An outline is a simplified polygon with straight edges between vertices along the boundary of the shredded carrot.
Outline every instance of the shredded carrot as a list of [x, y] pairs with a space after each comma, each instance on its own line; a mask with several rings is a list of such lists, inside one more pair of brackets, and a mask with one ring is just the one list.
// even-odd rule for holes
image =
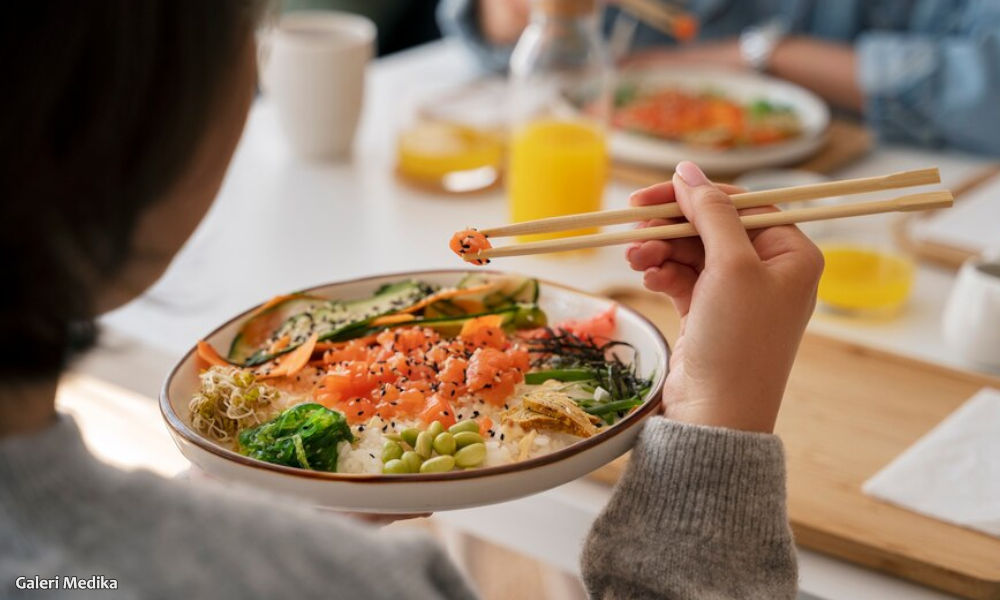
[[460, 339], [474, 335], [479, 330], [487, 328], [501, 328], [504, 318], [502, 315], [487, 315], [468, 320], [464, 322], [459, 335]]
[[273, 354], [279, 352], [284, 349], [287, 348], [291, 341], [290, 336], [286, 334], [277, 340], [272, 344], [268, 350], [268, 354]]
[[410, 314], [403, 312], [404, 313], [399, 313], [381, 316], [373, 320], [371, 324], [374, 326], [390, 325], [402, 323], [414, 320], [417, 318]]
[[286, 376], [293, 376], [301, 370], [309, 363], [318, 340], [318, 333], [313, 333], [304, 343], [289, 353], [279, 358], [277, 366], [268, 373], [259, 375], [258, 378], [262, 379]]
[[488, 416], [484, 416], [480, 419], [479, 426], [479, 433], [482, 437], [486, 438], [488, 434], [488, 431], [492, 428], [493, 424], [492, 420]]
[[215, 348], [205, 341], [201, 340], [197, 342], [197, 348], [196, 352], [198, 357], [210, 366], [232, 366], [229, 362], [221, 356]]
[[400, 311], [400, 313], [412, 313], [438, 301], [468, 295], [479, 293], [492, 289], [498, 285], [497, 282], [469, 288], [459, 288], [443, 290], [428, 296], [411, 306]]
[[258, 315], [279, 304], [287, 300], [303, 295], [301, 294], [287, 294], [273, 297], [252, 312], [248, 318], [248, 319]]

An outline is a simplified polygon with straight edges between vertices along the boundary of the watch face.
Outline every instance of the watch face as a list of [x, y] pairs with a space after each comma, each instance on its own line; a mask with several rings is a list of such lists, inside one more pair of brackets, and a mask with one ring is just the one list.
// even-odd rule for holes
[[782, 19], [775, 19], [756, 26], [747, 28], [740, 37], [740, 50], [743, 60], [750, 66], [758, 70], [762, 70], [766, 68], [774, 49], [787, 31], [787, 25]]

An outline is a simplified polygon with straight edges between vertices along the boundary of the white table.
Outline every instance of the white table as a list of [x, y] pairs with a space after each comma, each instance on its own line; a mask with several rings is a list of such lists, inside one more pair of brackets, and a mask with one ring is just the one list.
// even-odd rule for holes
[[[340, 164], [304, 164], [292, 158], [278, 129], [273, 107], [263, 98], [256, 103], [218, 199], [201, 226], [160, 282], [146, 295], [102, 319], [108, 335], [101, 347], [77, 365], [76, 369], [153, 397], [172, 361], [223, 319], [276, 293], [357, 276], [414, 269], [456, 268], [456, 259], [445, 246], [451, 232], [468, 224], [504, 223], [507, 209], [500, 191], [473, 197], [445, 197], [414, 190], [397, 181], [392, 174], [400, 100], [476, 77], [475, 67], [458, 46], [442, 41], [376, 62], [370, 70], [364, 116], [353, 161]], [[608, 489], [580, 480], [535, 497], [486, 508], [441, 514], [435, 517], [575, 573], [581, 541], [596, 514], [608, 499]], [[913, 297], [905, 314], [895, 320], [865, 323], [817, 313], [810, 326], [814, 330], [943, 364], [971, 368], [952, 359], [939, 333], [939, 317], [953, 274], [920, 266]], [[944, 598], [936, 592], [803, 550], [800, 554], [801, 589], [824, 598]], [[600, 290], [613, 285], [638, 285], [641, 279], [624, 265], [620, 248], [606, 248], [584, 258], [526, 257], [506, 260], [503, 267], [587, 289]], [[846, 178], [930, 165], [940, 165], [946, 186], [966, 178], [986, 161], [965, 155], [885, 147], [841, 174]], [[887, 235], [884, 218], [874, 217], [851, 222], [874, 237]], [[630, 188], [612, 183], [606, 194], [607, 207], [623, 206]]]

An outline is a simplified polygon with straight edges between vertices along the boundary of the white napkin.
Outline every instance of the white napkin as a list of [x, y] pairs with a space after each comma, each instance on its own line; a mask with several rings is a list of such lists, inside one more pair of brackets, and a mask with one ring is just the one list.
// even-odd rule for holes
[[1000, 390], [985, 387], [864, 484], [863, 491], [872, 496], [938, 519], [1000, 537]]

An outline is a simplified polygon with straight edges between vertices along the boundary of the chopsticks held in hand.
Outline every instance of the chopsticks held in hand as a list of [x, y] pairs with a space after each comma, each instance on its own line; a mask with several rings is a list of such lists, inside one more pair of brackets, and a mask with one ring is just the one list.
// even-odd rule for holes
[[698, 34], [698, 21], [690, 14], [670, 4], [657, 0], [619, 0], [618, 3], [621, 8], [651, 26], [671, 36], [680, 41], [687, 41], [692, 39]]
[[[735, 207], [740, 209], [923, 185], [939, 183], [940, 177], [936, 167], [879, 176], [731, 195]], [[915, 211], [952, 206], [952, 194], [945, 190], [909, 195], [887, 200], [797, 209], [740, 217], [746, 229], [756, 229], [787, 224], [890, 212]], [[495, 247], [465, 257], [470, 260], [555, 252], [613, 245], [655, 239], [671, 239], [698, 235], [693, 225], [687, 222], [662, 226]], [[481, 233], [491, 238], [516, 235], [564, 231], [604, 225], [644, 221], [657, 218], [672, 218], [683, 217], [676, 202], [657, 205], [570, 215], [483, 229]]]

